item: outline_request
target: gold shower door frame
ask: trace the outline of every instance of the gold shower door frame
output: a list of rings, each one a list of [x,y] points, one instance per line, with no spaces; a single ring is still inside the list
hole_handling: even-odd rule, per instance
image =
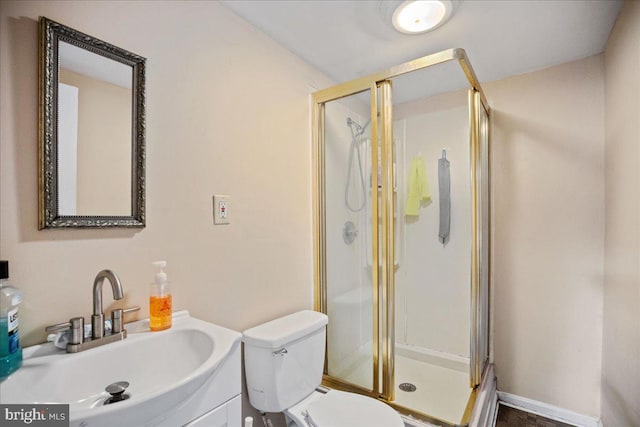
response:
[[[480,272],[478,268],[489,263],[481,258],[481,244],[488,244],[488,236],[481,236],[482,205],[489,200],[481,200],[481,185],[489,185],[480,179],[482,155],[480,138],[488,135],[488,122],[481,126],[480,114],[481,110],[489,117],[490,108],[464,50],[457,48],[439,52],[402,64],[385,71],[347,82],[313,93],[313,122],[312,126],[313,152],[314,254],[314,309],[327,314],[325,143],[325,103],[369,90],[371,123],[371,165],[378,164],[378,145],[380,140],[381,170],[380,183],[377,174],[371,173],[371,188],[381,187],[381,197],[372,197],[372,225],[371,246],[373,266],[381,265],[380,269],[372,268],[373,357],[372,388],[368,389],[347,382],[327,374],[326,358],[323,384],[328,387],[354,392],[382,400],[404,414],[442,425],[450,424],[414,409],[394,404],[395,372],[395,300],[395,243],[393,181],[394,176],[392,78],[449,61],[458,61],[470,85],[469,98],[472,204],[471,341],[470,382],[472,390],[461,424],[468,424],[475,401],[477,388],[489,359],[488,323],[480,321],[488,311],[488,299],[482,302],[480,296],[489,294],[480,292],[482,274],[488,276],[488,270]]]

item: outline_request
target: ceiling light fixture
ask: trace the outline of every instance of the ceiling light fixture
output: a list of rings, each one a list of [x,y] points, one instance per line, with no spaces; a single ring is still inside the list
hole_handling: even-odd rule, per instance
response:
[[[401,3],[395,10],[392,17],[393,26],[399,31],[406,34],[419,34],[433,30],[446,22],[450,16],[452,11],[452,4],[450,0],[408,0]]]

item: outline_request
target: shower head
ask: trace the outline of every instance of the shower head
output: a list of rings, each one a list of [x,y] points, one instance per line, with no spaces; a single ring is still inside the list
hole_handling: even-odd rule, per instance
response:
[[[348,117],[346,121],[347,126],[350,127],[354,136],[359,136],[363,134],[370,123],[371,121],[370,119],[366,122],[364,126],[362,126],[355,121],[350,117]]]

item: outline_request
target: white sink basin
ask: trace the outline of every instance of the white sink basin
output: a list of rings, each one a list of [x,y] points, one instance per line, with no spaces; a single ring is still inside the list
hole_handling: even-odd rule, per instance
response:
[[[176,407],[185,408],[200,389],[210,384],[218,369],[233,352],[239,354],[241,334],[191,317],[185,310],[174,314],[173,327],[167,331],[149,332],[147,320],[125,324],[129,336],[124,340],[70,355],[49,343],[24,349],[24,362],[20,369],[0,384],[0,403],[66,403],[70,405],[71,426],[87,427],[121,425],[125,419],[128,426],[161,425],[172,415],[175,419]],[[126,381],[130,384],[125,393],[130,395],[129,399],[108,405],[104,405],[105,400],[111,396],[105,390],[106,385],[119,381]],[[197,411],[174,421],[182,425],[199,415]],[[239,380],[237,386],[233,384],[219,384],[218,386],[240,393]],[[221,403],[230,396],[221,396]],[[239,379],[239,363],[237,367]]]

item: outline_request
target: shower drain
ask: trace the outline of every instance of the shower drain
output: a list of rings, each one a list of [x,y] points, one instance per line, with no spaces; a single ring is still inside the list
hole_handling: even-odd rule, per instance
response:
[[[416,391],[416,387],[414,384],[408,383],[401,383],[399,386],[400,390],[404,391],[405,392],[412,392]]]

